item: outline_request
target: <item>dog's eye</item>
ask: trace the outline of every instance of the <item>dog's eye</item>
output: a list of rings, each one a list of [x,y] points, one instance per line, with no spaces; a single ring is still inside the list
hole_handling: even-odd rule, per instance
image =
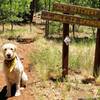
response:
[[[8,49],[5,48],[4,50],[6,51]]]
[[[13,50],[13,48],[9,48],[12,50]]]

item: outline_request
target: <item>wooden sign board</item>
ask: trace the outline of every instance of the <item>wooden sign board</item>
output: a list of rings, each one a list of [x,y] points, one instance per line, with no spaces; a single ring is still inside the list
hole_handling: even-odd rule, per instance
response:
[[[80,6],[72,5],[68,5],[64,4],[54,3],[53,5],[53,9],[57,11],[64,12],[62,13],[76,14],[86,15],[100,18],[100,9],[88,8]]]
[[[70,15],[64,14],[60,14],[54,13],[47,11],[43,11],[42,13],[42,17],[41,15],[42,19],[52,20],[53,21],[58,21],[63,23],[74,24],[84,25],[87,26],[96,27],[100,28],[100,21],[99,21],[95,19],[90,19],[82,18]]]

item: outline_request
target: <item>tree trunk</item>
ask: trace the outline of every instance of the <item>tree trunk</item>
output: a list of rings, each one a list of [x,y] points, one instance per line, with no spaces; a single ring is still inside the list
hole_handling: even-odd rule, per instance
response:
[[[32,23],[34,13],[36,8],[35,9],[36,5],[35,7],[35,1],[37,0],[32,0],[31,4],[30,5],[30,20]]]
[[[46,20],[45,27],[45,37],[47,38],[49,35],[49,20]],[[51,0],[49,0],[49,9],[48,7],[47,9],[47,4],[46,0],[45,1],[45,5],[46,11],[48,9],[50,12],[51,6]]]
[[[51,0],[49,0],[49,10],[48,8],[49,12],[51,8]]]
[[[49,34],[49,22],[50,21],[46,20],[45,27],[45,37],[47,38]]]
[[[32,32],[32,22],[30,20],[30,25],[29,23],[30,28],[30,32]]]
[[[4,24],[3,22],[2,24],[2,32],[4,32],[5,31]]]
[[[11,23],[11,31],[13,31],[14,25],[13,27],[13,23]]]
[[[95,28],[92,27],[93,35],[94,37],[95,35]]]
[[[35,4],[36,0],[32,0],[31,4],[30,5],[30,23],[29,24],[30,28],[30,32],[32,32],[32,22],[34,17],[35,7],[36,7]]]
[[[35,19],[34,21],[34,15],[36,18],[36,15],[35,15],[38,9],[37,10],[39,0],[32,0],[31,4],[30,5],[30,23],[35,22],[36,23]]]
[[[75,25],[74,24],[72,25],[73,37],[75,37]]]

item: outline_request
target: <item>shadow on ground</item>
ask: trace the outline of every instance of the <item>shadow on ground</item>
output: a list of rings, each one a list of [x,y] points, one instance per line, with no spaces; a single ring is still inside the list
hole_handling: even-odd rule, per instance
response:
[[[4,86],[2,90],[0,92],[0,100],[7,100],[8,98],[6,96],[7,90],[7,86]],[[11,92],[11,96],[14,96],[16,91],[16,86],[15,83],[12,87]]]

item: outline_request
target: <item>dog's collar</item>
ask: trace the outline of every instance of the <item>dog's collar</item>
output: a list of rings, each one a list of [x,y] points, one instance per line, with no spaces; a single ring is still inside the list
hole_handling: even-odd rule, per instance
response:
[[[8,72],[12,72],[15,66],[16,61],[16,57],[11,60],[5,60],[5,63],[8,68]]]

